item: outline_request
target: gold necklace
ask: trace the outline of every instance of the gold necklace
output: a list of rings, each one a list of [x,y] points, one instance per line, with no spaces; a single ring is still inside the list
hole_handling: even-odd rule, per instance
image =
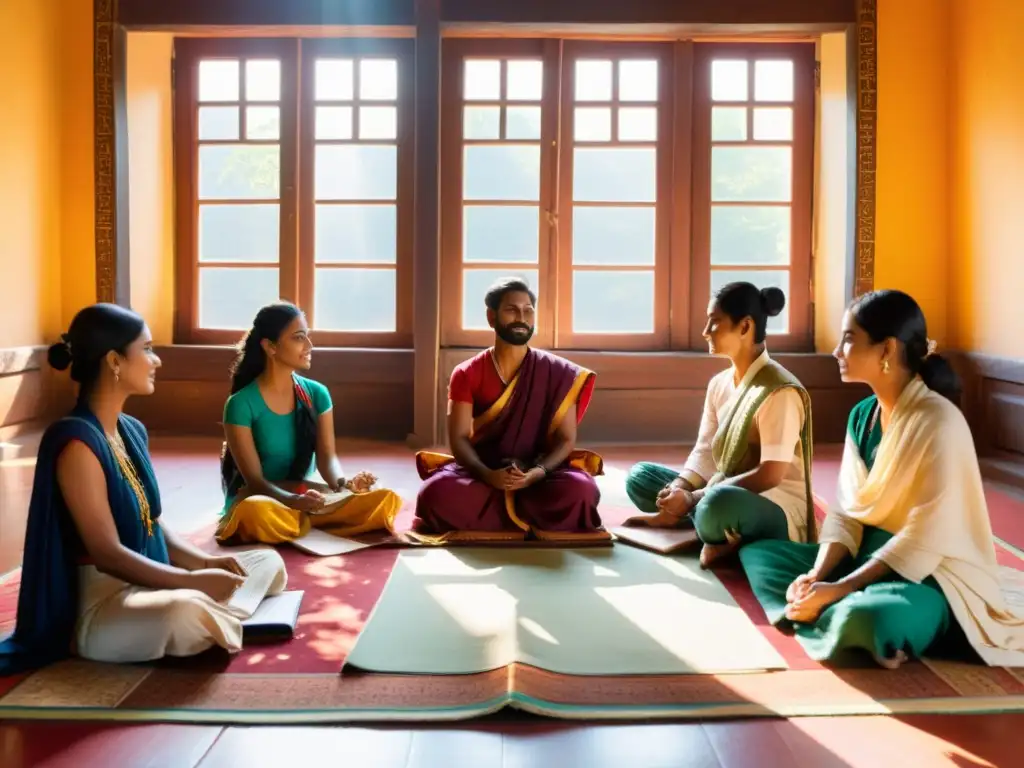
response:
[[[145,526],[149,536],[153,535],[153,526],[150,507],[144,488],[133,463],[128,454],[127,449],[119,433],[115,433],[115,436],[106,435],[108,441],[119,467],[120,472],[135,495],[139,505],[141,519]]]

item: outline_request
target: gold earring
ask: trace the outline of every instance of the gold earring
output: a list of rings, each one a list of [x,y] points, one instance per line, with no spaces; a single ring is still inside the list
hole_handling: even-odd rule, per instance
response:
[[[883,374],[889,374],[890,370],[890,365],[888,359],[882,361],[882,370]]]
[[[114,372],[114,376],[115,384],[119,382],[119,369],[115,367]]]

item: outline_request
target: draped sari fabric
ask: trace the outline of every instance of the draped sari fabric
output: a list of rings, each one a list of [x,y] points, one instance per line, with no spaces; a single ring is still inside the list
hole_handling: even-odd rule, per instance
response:
[[[889,533],[892,537],[872,554],[909,582],[919,583],[933,576],[972,646],[989,665],[1024,666],[1024,617],[1011,613],[1004,600],[999,578],[992,531],[973,439],[963,414],[948,400],[931,390],[918,378],[903,389],[869,471],[849,435],[839,477],[839,508],[830,513],[822,527],[821,542],[841,542],[855,557],[861,548],[865,529],[873,526]]]
[[[79,605],[78,560],[85,552],[57,482],[56,471],[57,459],[68,444],[76,440],[87,446],[99,460],[106,482],[108,500],[120,542],[127,548],[159,563],[169,563],[167,546],[160,525],[154,525],[150,534],[142,520],[138,500],[121,475],[100,423],[87,407],[79,405],[71,413],[48,428],[40,444],[28,517],[16,626],[12,636],[0,643],[0,674],[10,674],[40,666],[70,655]],[[123,414],[119,421],[119,431],[148,499],[151,517],[155,522],[161,514],[160,497],[148,450],[148,436],[142,424],[132,417]]]
[[[417,469],[425,482],[417,501],[417,531],[433,533],[460,531],[520,531],[589,532],[602,528],[597,509],[599,493],[592,476],[603,473],[601,457],[588,451],[576,450],[562,466],[554,469],[539,483],[517,492],[499,491],[476,479],[449,454],[422,452],[416,455]],[[592,396],[596,375],[562,358],[542,351],[529,349],[519,371],[497,400],[474,420],[471,440],[482,462],[493,470],[516,463],[526,472],[544,455],[571,406],[575,405],[577,423],[583,419]]]

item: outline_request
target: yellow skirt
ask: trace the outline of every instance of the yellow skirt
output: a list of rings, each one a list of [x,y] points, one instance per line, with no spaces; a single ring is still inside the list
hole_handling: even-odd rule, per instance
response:
[[[228,544],[257,543],[275,544],[288,542],[303,536],[314,526],[336,536],[347,537],[380,530],[393,531],[394,521],[401,506],[401,499],[393,490],[379,489],[351,496],[317,514],[310,514],[290,508],[280,502],[265,496],[251,496],[238,500],[222,519],[215,536],[218,542]]]

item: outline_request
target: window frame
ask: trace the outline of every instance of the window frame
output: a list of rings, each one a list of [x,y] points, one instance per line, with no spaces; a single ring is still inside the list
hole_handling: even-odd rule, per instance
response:
[[[786,307],[789,313],[788,333],[768,335],[768,348],[774,352],[813,352],[813,241],[812,222],[814,159],[815,103],[817,96],[814,78],[816,55],[814,43],[744,42],[695,43],[693,68],[692,213],[691,295],[691,331],[690,346],[694,349],[704,346],[702,332],[706,322],[706,311],[710,296],[711,266],[710,262],[711,216],[711,107],[744,105],[750,110],[747,120],[749,141],[753,107],[759,104],[769,107],[783,105],[777,102],[754,102],[752,79],[747,102],[712,102],[710,68],[712,60],[732,56],[760,60],[781,59],[792,60],[794,69],[793,102],[793,138],[791,142],[774,142],[792,145],[792,173],[790,262],[786,268],[791,278]],[[765,267],[740,266],[735,271],[765,270]],[[757,146],[773,146],[773,141],[763,141]],[[796,307],[806,307],[806,312],[795,312]]]
[[[415,131],[414,40],[406,38],[322,38],[301,40],[301,87],[299,155],[299,303],[309,318],[315,342],[326,346],[351,347],[410,348],[413,342],[413,261],[414,239]],[[315,60],[334,56],[357,59],[374,58],[396,59],[397,65],[397,129],[395,143],[397,147],[396,214],[396,301],[395,332],[385,332],[321,330],[317,327],[315,311],[315,147],[318,142],[334,145],[375,143],[358,139],[321,141],[315,140]],[[328,268],[362,267],[387,268],[386,264],[366,265],[341,263]],[[352,103],[355,108],[362,103],[356,91]],[[365,201],[336,201],[345,204]]]
[[[559,163],[556,220],[568,222],[568,226],[559,226],[556,274],[566,278],[556,283],[558,316],[556,328],[556,347],[562,349],[589,350],[663,350],[668,348],[670,337],[670,297],[673,167],[672,125],[674,116],[674,64],[672,43],[652,42],[568,40],[564,43],[561,74],[561,101],[559,105],[560,146],[566,150],[559,153]],[[575,81],[575,63],[577,59],[610,59],[614,64],[628,59],[657,60],[659,65],[657,104],[658,116],[656,146],[655,239],[655,261],[653,265],[584,267],[581,271],[654,271],[654,321],[651,333],[583,333],[574,331],[572,326],[574,275],[578,267],[573,265],[573,188]],[[648,145],[652,142],[625,142],[611,140],[584,144],[588,146],[611,148],[638,145]],[[612,66],[613,101],[607,103],[616,110],[621,103],[615,91],[618,79],[618,66]],[[610,202],[587,207],[649,207],[646,203],[638,205]],[[595,102],[603,107],[607,102]]]
[[[406,38],[201,38],[179,37],[174,40],[173,144],[175,156],[175,263],[174,342],[179,344],[220,345],[236,344],[243,331],[199,327],[198,190],[198,107],[219,103],[198,102],[198,73],[200,60],[219,59],[275,58],[281,62],[280,133],[280,223],[278,268],[280,298],[295,303],[307,313],[316,343],[334,347],[410,348],[412,344],[415,151],[414,40]],[[314,118],[315,103],[312,77],[316,58],[327,55],[363,58],[377,56],[396,59],[398,68],[397,124],[396,249],[396,329],[392,332],[354,332],[321,330],[316,327],[314,298],[315,284]],[[245,269],[244,265],[225,263],[225,267]],[[243,89],[238,103],[244,111],[245,104]],[[239,86],[244,89],[244,74]]]
[[[278,199],[280,222],[278,263],[280,296],[294,302],[297,298],[297,233],[284,222],[295,220],[298,203],[295,189],[285,181],[295,176],[296,164],[298,117],[295,82],[297,77],[298,49],[295,41],[287,38],[176,38],[174,42],[173,80],[174,128],[172,140],[175,157],[175,267],[174,342],[179,343],[220,345],[237,343],[241,331],[204,328],[198,326],[199,300],[198,216],[200,205],[198,194],[199,141],[198,136],[198,76],[200,60],[223,59],[274,58],[280,60],[280,133],[279,137],[281,178]],[[245,67],[241,66],[239,106],[244,113]],[[225,267],[244,269],[248,267],[226,262]],[[222,102],[202,102],[202,106],[216,106]],[[252,205],[268,201],[253,199]],[[240,134],[239,143],[245,143],[244,134]]]
[[[530,38],[447,38],[442,41],[442,78],[440,178],[441,234],[440,297],[441,346],[486,347],[493,343],[493,331],[462,328],[464,262],[463,257],[463,106],[477,102],[464,100],[464,61],[469,58],[492,59],[539,59],[543,61],[543,87],[541,100],[540,187],[538,200],[539,230],[537,272],[536,332],[531,343],[538,348],[553,348],[557,298],[554,294],[553,252],[556,247],[554,230],[555,200],[554,180],[557,155],[558,112],[557,106],[560,68],[558,41]],[[509,263],[507,271],[511,274],[526,265]],[[500,268],[506,265],[484,263],[479,268]],[[502,99],[488,104],[505,106],[508,102]],[[484,145],[489,142],[470,140]]]

